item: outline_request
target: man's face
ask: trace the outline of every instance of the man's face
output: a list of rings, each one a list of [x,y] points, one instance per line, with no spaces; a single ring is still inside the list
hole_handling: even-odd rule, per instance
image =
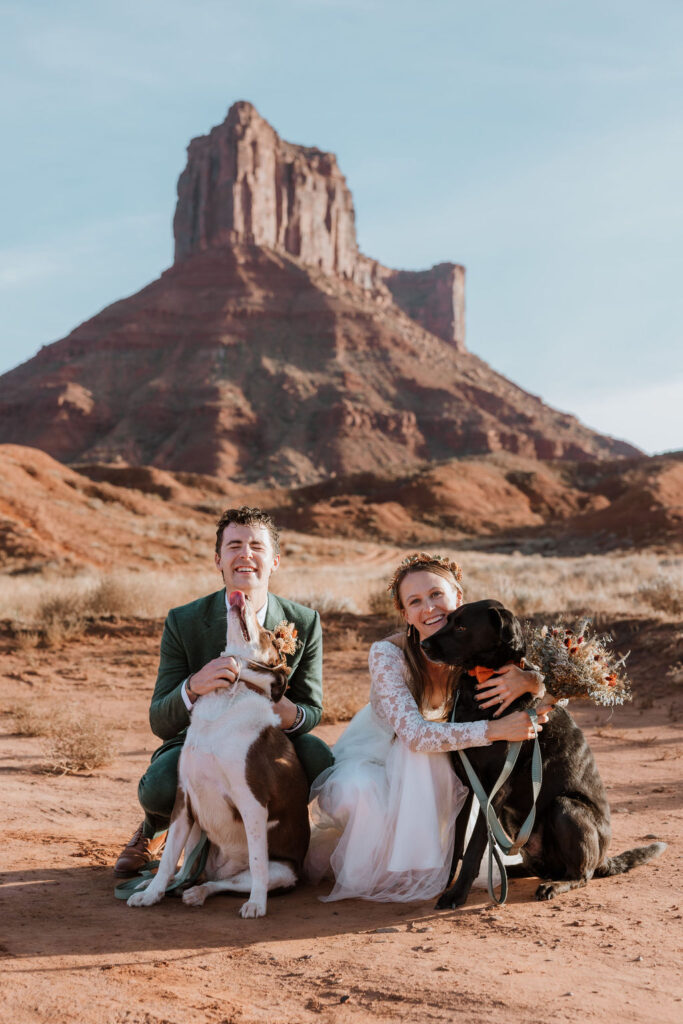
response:
[[[228,592],[239,590],[246,594],[257,592],[267,593],[270,574],[277,569],[281,557],[274,553],[270,533],[266,527],[258,524],[252,525],[242,525],[231,523],[223,531],[220,552],[215,555],[215,563],[223,578]]]

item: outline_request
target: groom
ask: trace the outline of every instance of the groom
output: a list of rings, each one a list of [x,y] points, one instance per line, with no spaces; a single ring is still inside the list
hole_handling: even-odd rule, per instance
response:
[[[239,666],[233,657],[220,657],[226,640],[227,594],[238,589],[251,599],[260,626],[273,630],[283,619],[293,623],[298,633],[297,651],[286,659],[291,669],[286,694],[274,707],[283,729],[290,737],[310,783],[333,762],[332,752],[322,740],[308,733],[319,723],[322,711],[322,634],[318,612],[269,593],[269,580],[280,564],[279,535],[272,518],[261,509],[244,506],[224,511],[217,525],[215,562],[226,588],[169,612],[162,637],[159,669],[150,708],[150,722],[153,732],[165,742],[153,753],[151,762],[138,787],[138,797],[146,816],[120,855],[113,871],[120,877],[135,875],[161,852],[176,795],[178,761],[195,701],[202,695],[235,682]]]

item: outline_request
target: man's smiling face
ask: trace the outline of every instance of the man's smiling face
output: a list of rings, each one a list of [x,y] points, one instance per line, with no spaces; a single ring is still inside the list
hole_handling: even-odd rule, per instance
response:
[[[279,566],[280,556],[274,553],[271,536],[267,528],[259,524],[245,525],[230,523],[225,528],[222,535],[220,551],[215,554],[215,563],[222,575],[228,592],[238,590],[250,596],[254,600],[261,598],[265,599],[271,574]]]

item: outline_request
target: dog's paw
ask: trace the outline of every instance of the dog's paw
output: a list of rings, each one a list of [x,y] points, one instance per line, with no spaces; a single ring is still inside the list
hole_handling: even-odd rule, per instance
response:
[[[455,909],[463,905],[466,901],[466,897],[459,896],[458,893],[452,890],[448,890],[441,895],[435,906],[435,909],[440,910],[450,910]]]
[[[146,889],[135,892],[128,898],[127,905],[131,907],[151,906],[158,902],[163,898],[164,892],[162,891],[157,892],[151,886]]]
[[[207,897],[207,893],[203,885],[198,885],[190,888],[183,893],[182,898],[183,903],[189,906],[202,907]]]
[[[554,898],[556,893],[555,885],[551,882],[543,883],[539,885],[535,893],[535,899],[538,901],[546,901]]]
[[[266,912],[266,901],[250,900],[242,905],[239,912],[242,918],[253,918],[265,916]]]

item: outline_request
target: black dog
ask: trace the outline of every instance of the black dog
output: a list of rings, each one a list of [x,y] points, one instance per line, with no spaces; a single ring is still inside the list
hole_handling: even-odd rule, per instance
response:
[[[666,847],[662,842],[635,848],[613,858],[606,855],[611,836],[609,806],[605,789],[586,739],[564,707],[554,707],[539,736],[543,768],[543,781],[537,804],[535,826],[522,852],[523,864],[508,873],[517,877],[535,876],[545,880],[537,889],[536,899],[547,900],[562,892],[583,886],[593,877],[604,877],[622,873],[659,855]],[[492,718],[494,709],[482,710],[475,697],[476,680],[466,673],[477,665],[496,670],[510,662],[519,662],[524,655],[523,633],[517,618],[497,601],[486,600],[464,605],[449,615],[447,625],[421,644],[429,660],[463,667],[453,721],[468,722]],[[487,844],[486,824],[481,812],[463,858],[464,837],[472,794],[457,819],[453,872],[460,858],[464,861],[455,883],[440,897],[437,909],[453,908],[465,904]],[[531,771],[532,741],[524,742],[515,768],[492,802],[505,831],[514,839],[531,807]],[[505,742],[470,749],[466,753],[485,790],[490,793],[500,773],[509,747]],[[538,702],[527,693],[513,703],[510,710],[521,710]],[[466,786],[470,785],[457,752],[451,754],[456,773]]]

